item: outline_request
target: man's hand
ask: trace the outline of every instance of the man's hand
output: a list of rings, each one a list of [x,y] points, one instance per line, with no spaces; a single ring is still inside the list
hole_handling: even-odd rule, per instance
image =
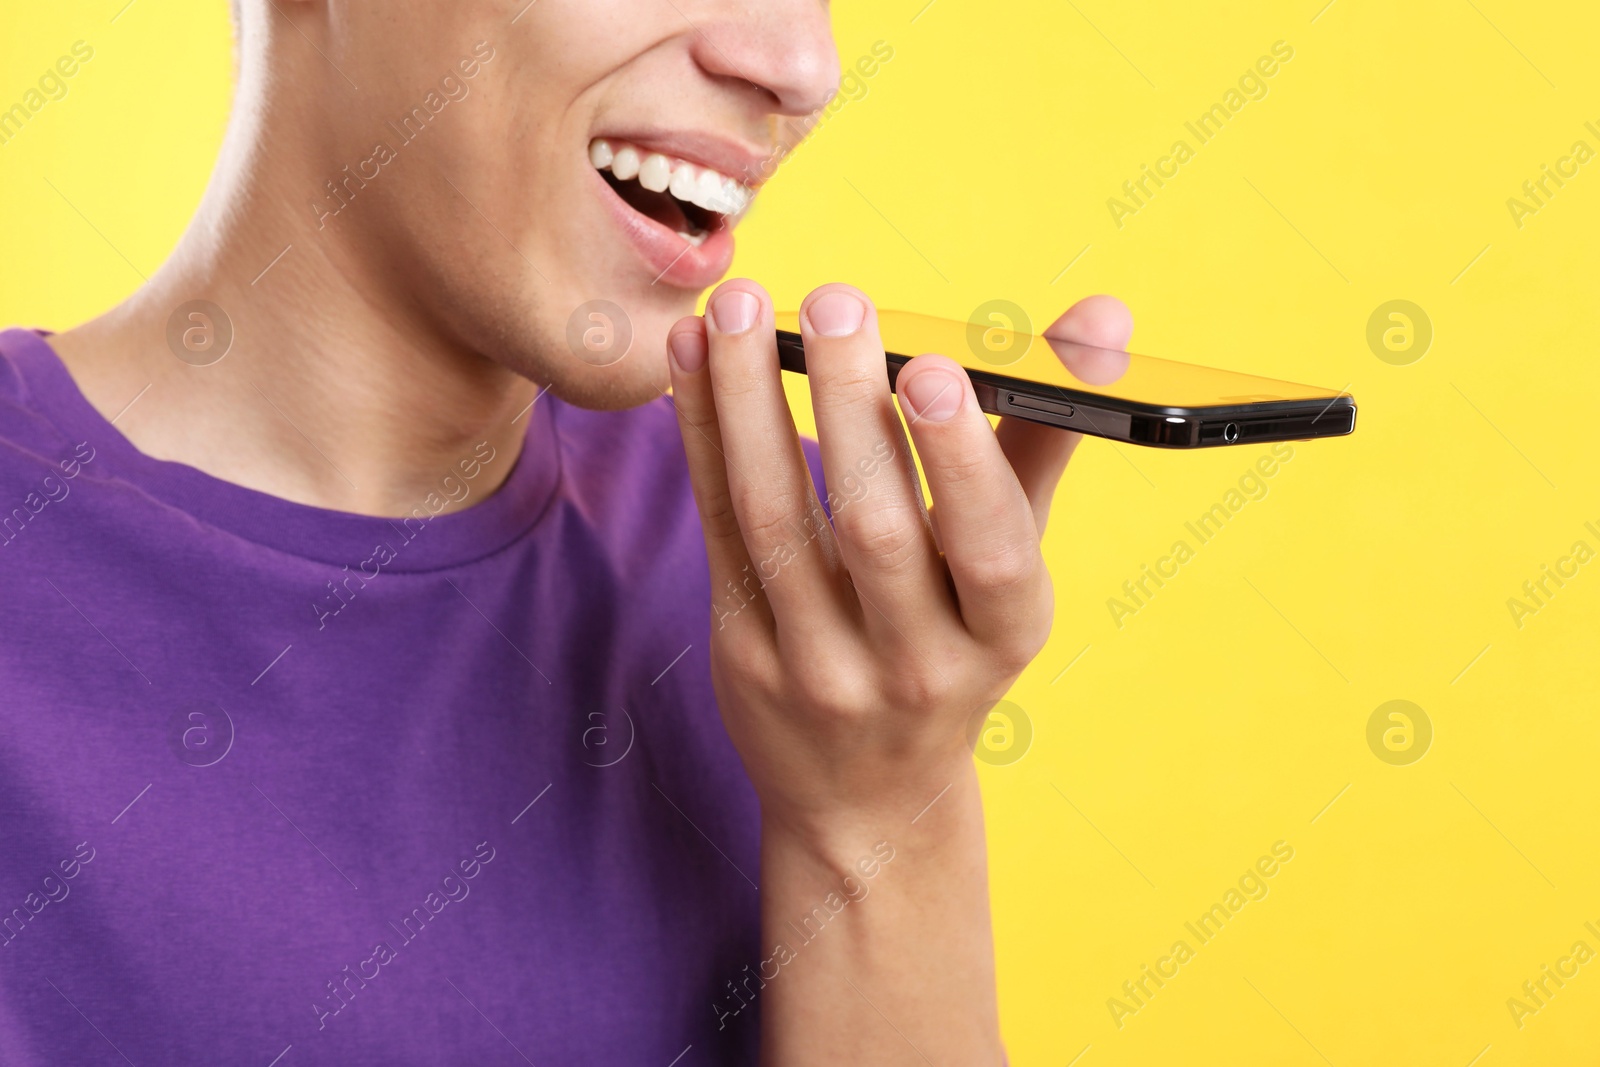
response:
[[[970,747],[983,719],[1045,643],[1053,612],[1052,588],[1039,546],[1052,494],[1079,436],[1015,420],[992,430],[960,365],[942,355],[919,355],[899,372],[897,392],[935,504],[930,516],[891,396],[874,307],[857,289],[824,285],[805,300],[800,317],[832,523],[822,514],[781,385],[771,304],[763,289],[748,281],[730,281],[715,290],[706,317],[681,320],[669,333],[674,394],[708,550],[713,598],[712,671],[722,717],[762,802],[764,951],[759,973],[765,1021],[764,1058],[768,1063],[917,1060],[931,1046],[953,1063],[999,1062],[982,822]],[[1125,348],[1132,322],[1120,302],[1100,296],[1080,302],[1045,333],[1047,337]],[[898,862],[863,863],[881,841]]]

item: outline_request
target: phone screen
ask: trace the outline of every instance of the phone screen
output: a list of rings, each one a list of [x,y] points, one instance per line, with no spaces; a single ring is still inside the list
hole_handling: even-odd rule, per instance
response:
[[[1343,392],[1040,337],[996,326],[959,322],[908,312],[880,310],[877,315],[886,352],[909,356],[932,352],[944,355],[973,370],[1161,407],[1203,408],[1280,401],[1332,400]],[[795,312],[777,314],[777,329],[799,332],[799,315]]]

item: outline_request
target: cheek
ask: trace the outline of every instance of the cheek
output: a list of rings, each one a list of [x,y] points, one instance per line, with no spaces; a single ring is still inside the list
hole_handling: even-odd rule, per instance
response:
[[[359,144],[381,136],[396,148],[397,163],[384,169],[371,194],[389,203],[360,221],[388,226],[400,268],[429,279],[421,298],[451,330],[501,364],[549,384],[557,396],[585,407],[618,408],[657,399],[668,385],[664,338],[675,321],[696,310],[697,293],[652,280],[607,204],[608,192],[588,161],[588,140],[597,132],[714,123],[721,102],[695,68],[677,9],[658,0],[588,0],[582,5],[490,0],[391,0],[387,5],[361,5],[350,36],[369,33],[362,67],[389,68],[369,116],[351,120],[350,141]],[[625,356],[604,367],[588,364],[568,346],[568,320],[586,304],[602,300],[620,305],[630,318],[633,339]],[[453,70],[467,93],[442,109],[418,140],[403,145],[383,120],[403,114]],[[433,177],[426,196],[404,185],[435,168],[455,185]],[[478,68],[473,78],[461,76],[459,63],[470,56]],[[488,60],[473,49],[480,40],[494,49]],[[389,23],[394,3],[406,13]]]

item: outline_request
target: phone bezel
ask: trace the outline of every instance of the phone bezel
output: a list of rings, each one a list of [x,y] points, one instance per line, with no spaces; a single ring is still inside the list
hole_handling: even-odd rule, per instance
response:
[[[1199,448],[1343,436],[1354,432],[1356,406],[1352,397],[1344,392],[1330,399],[1289,400],[1200,407],[1160,406],[1036,382],[966,367],[981,407],[988,414],[1013,417],[1116,441],[1161,448]],[[796,332],[777,330],[780,367],[795,373],[805,374],[803,338]],[[892,389],[899,371],[912,357],[888,352],[888,381]],[[1011,401],[1014,396],[1049,404],[1054,410],[1023,409]],[[1228,440],[1229,427],[1236,427],[1237,435]]]

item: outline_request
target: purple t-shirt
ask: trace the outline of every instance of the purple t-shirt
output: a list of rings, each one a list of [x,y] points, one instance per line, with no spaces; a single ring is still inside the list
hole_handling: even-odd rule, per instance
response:
[[[569,1064],[689,1065],[755,1061],[757,1007],[725,1016],[729,984],[758,959],[758,802],[719,720],[708,671],[709,595],[704,549],[673,409],[665,399],[622,413],[589,413],[545,396],[528,413],[521,457],[478,446],[405,519],[356,516],[289,503],[141,453],[85,400],[48,344],[33,331],[0,333],[0,1062],[10,1067],[50,1064]],[[481,486],[510,466],[509,479],[490,496]],[[450,498],[471,506],[437,515]]]

